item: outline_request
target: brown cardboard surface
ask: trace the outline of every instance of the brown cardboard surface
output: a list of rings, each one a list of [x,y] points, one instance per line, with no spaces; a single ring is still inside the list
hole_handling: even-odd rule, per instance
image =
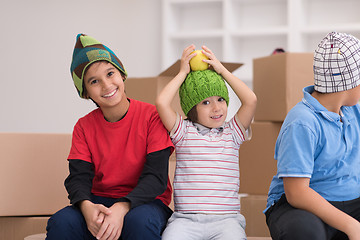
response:
[[[283,53],[260,58],[258,58],[253,60],[253,88],[258,100],[255,116],[255,121],[283,121],[285,118],[288,111],[302,99],[303,95],[302,90],[305,86],[312,85],[314,81],[313,74],[313,53]]]
[[[265,237],[269,237],[270,235],[263,212],[266,206],[267,195],[248,195],[240,198],[241,204],[241,212],[244,216],[246,220],[246,227],[245,229],[247,236]]]
[[[152,104],[155,104],[156,98],[159,93],[172,78],[173,77],[158,76],[160,77],[146,78],[130,78],[125,81],[125,89],[127,97],[134,99]],[[184,115],[181,108],[178,94],[177,93],[172,102],[173,108],[180,114]]]
[[[239,151],[240,173],[240,192],[243,193],[264,195],[268,193],[269,188],[272,177],[276,174],[277,164],[274,158],[274,150],[277,137],[282,123],[278,122],[255,122],[251,125],[252,131],[252,139],[242,144]]]
[[[42,233],[46,232],[46,228],[48,217],[0,217],[0,239],[7,240],[23,240],[27,236],[34,234]]]
[[[273,238],[269,237],[247,237],[247,240],[270,240]],[[27,240],[26,238],[25,240]],[[39,240],[41,240],[40,238]]]
[[[126,79],[125,84],[125,90],[127,97],[135,99],[140,101],[147,102],[153,104],[155,104],[156,96],[159,87],[157,82],[154,78],[148,77],[150,78],[130,78]]]
[[[40,215],[50,215],[69,204],[66,191],[63,184],[68,172],[67,157],[70,149],[71,139],[71,134],[53,134],[31,133],[0,133],[0,152],[1,156],[0,161],[0,184],[1,188],[0,203],[0,216]]]

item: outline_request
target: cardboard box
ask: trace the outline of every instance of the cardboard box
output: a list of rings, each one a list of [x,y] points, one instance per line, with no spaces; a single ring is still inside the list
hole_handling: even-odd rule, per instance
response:
[[[272,238],[270,237],[247,237],[247,240],[272,240]],[[41,239],[35,239],[38,240],[43,240]],[[26,238],[25,240],[27,240]]]
[[[252,139],[242,144],[239,151],[240,173],[240,192],[245,193],[259,195],[267,195],[272,177],[276,174],[277,168],[277,163],[274,159],[274,153],[275,145],[282,123],[278,122],[255,122],[251,125],[252,131]]]
[[[0,183],[1,187],[0,204],[0,216],[48,215],[50,215],[69,204],[66,191],[64,185],[64,181],[68,174],[68,170],[67,157],[69,153],[71,142],[71,134],[52,134],[30,133],[0,133],[0,152],[1,156],[0,161]],[[0,238],[1,239],[13,239],[11,238]]]
[[[167,69],[158,75],[158,76],[146,78],[133,78],[129,77],[125,82],[125,89],[127,97],[146,102],[153,104],[155,104],[156,97],[169,81],[173,79],[178,73],[180,69],[180,60],[178,60]],[[180,105],[179,96],[177,93],[172,103],[173,108],[180,114],[184,115]],[[237,63],[229,63],[221,62],[230,72],[232,72],[244,64]]]
[[[255,121],[283,121],[285,118],[288,111],[300,101],[303,97],[302,89],[306,86],[313,85],[314,81],[313,72],[313,53],[283,53],[260,58],[258,58],[253,60],[253,88],[258,100],[255,116]]]
[[[265,195],[249,195],[240,198],[241,204],[241,212],[244,216],[246,220],[246,227],[245,229],[247,236],[266,237],[270,236],[269,230],[266,224],[266,220],[265,215],[262,213],[266,206],[267,196]]]
[[[46,227],[49,217],[0,217],[0,239],[9,240],[24,240],[25,237],[34,234],[42,233],[46,232]]]

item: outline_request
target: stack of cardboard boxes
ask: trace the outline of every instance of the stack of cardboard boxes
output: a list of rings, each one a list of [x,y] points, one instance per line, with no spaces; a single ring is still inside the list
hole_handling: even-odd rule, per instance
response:
[[[9,240],[22,240],[28,235],[45,232],[45,229],[49,216],[69,204],[63,182],[68,174],[67,157],[71,143],[71,134],[39,133],[0,133],[0,187],[1,191],[0,198],[0,239]]]
[[[276,173],[276,166],[277,162],[274,159],[274,151],[276,140],[282,124],[289,110],[299,102],[303,96],[302,89],[306,86],[313,84],[313,53],[282,53],[265,57],[259,58],[253,60],[253,88],[258,99],[258,103],[254,122],[252,125],[253,138],[249,141],[244,143],[240,148],[239,156],[240,160],[240,193],[245,197],[241,197],[242,211],[247,220],[247,234],[250,236],[270,236],[265,221],[265,215],[261,212],[265,209],[267,196],[270,184],[273,177]]]

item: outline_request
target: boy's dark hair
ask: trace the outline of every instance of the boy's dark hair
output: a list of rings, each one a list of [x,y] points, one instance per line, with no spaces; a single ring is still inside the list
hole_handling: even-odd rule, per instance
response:
[[[198,121],[198,115],[196,107],[196,104],[195,106],[191,108],[191,109],[187,114],[187,120],[189,120],[195,123],[199,122]]]

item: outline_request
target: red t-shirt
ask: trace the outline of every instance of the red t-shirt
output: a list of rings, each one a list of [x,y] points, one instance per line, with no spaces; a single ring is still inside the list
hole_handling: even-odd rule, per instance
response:
[[[166,130],[161,121],[154,105],[130,99],[130,106],[127,113],[124,118],[117,122],[112,123],[105,120],[102,112],[99,108],[80,118],[74,128],[72,141],[72,145],[68,159],[80,159],[92,163],[94,167],[95,176],[93,180],[92,192],[94,195],[113,198],[117,198],[124,197],[134,189],[142,172],[146,159],[147,154],[171,147],[173,152],[173,145]],[[167,189],[163,194],[157,197],[167,205],[170,203],[172,191],[170,181],[168,181]]]

